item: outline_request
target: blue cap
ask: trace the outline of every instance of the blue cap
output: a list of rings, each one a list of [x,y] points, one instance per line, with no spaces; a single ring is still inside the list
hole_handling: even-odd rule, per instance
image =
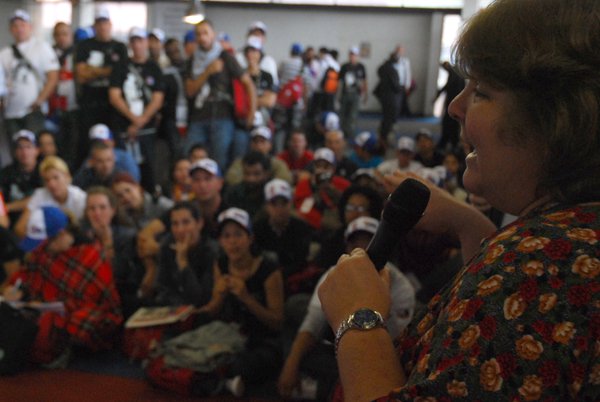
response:
[[[74,39],[76,43],[95,36],[94,28],[90,27],[86,27],[84,28],[79,28],[75,31],[74,35]]]
[[[357,135],[354,139],[354,144],[359,147],[365,150],[370,152],[376,149],[377,141],[377,136],[369,131],[364,131]]]
[[[53,206],[45,206],[32,211],[27,224],[26,237],[20,242],[19,246],[23,251],[28,252],[33,250],[47,239],[56,235],[68,225],[69,221],[68,217],[60,208]]]
[[[184,36],[184,43],[195,42],[196,40],[196,38],[195,31],[192,29],[186,32]]]
[[[294,55],[298,55],[302,53],[303,51],[303,46],[299,43],[293,43],[291,47],[291,53]]]

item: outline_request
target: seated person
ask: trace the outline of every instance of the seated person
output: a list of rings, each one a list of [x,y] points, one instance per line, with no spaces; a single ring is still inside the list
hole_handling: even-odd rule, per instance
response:
[[[8,281],[12,274],[20,269],[23,253],[18,247],[18,241],[14,235],[8,230],[6,226],[0,225],[0,293],[8,285]]]
[[[107,187],[91,187],[87,192],[85,215],[82,225],[82,231],[88,237],[97,242],[104,258],[110,262],[113,272],[113,277],[122,302],[124,316],[127,317],[133,313],[139,305],[138,290],[144,276],[144,268],[136,254],[135,241],[136,229],[116,224],[117,202],[115,195]]]
[[[130,153],[125,150],[115,147],[115,143],[113,135],[109,128],[104,124],[96,124],[89,129],[89,136],[90,142],[100,141],[113,148],[115,157],[115,165],[117,170],[129,173],[138,183],[141,179],[139,167]],[[82,167],[83,168],[89,165],[87,161]]]
[[[209,158],[208,153],[206,146],[200,143],[199,143],[192,145],[187,154],[188,158],[192,164],[199,160]]]
[[[356,164],[358,168],[375,168],[383,162],[383,157],[378,154],[378,137],[373,133],[366,131],[357,135],[354,139],[353,151],[350,156],[350,159]]]
[[[336,163],[336,169],[335,171],[336,175],[343,177],[349,180],[358,168],[356,164],[348,156],[349,151],[347,146],[347,142],[342,131],[338,129],[339,130],[330,130],[325,132],[325,147],[326,147],[333,151]]]
[[[67,165],[61,158],[54,156],[48,156],[39,164],[39,171],[44,183],[44,187],[36,189],[32,195],[24,211],[17,222],[14,229],[16,235],[20,238],[24,237],[31,211],[43,206],[55,206],[63,209],[72,214],[78,222],[83,216],[85,207],[86,193],[81,189],[71,184],[71,177],[69,169]]]
[[[219,215],[219,233],[218,240],[223,253],[213,268],[214,281],[211,300],[200,309],[215,318],[227,322],[235,322],[240,324],[240,331],[248,337],[245,350],[237,356],[225,376],[231,378],[240,377],[242,385],[258,384],[275,377],[280,367],[281,359],[280,332],[283,319],[284,291],[283,280],[281,272],[273,261],[256,252],[253,246],[253,231],[248,213],[238,208],[229,208]],[[237,397],[244,393],[239,392]]]
[[[39,173],[38,164],[38,160],[39,150],[37,141],[34,134],[30,131],[26,130],[20,130],[12,136],[13,156],[13,162],[9,165],[0,170],[0,190],[2,191],[11,223],[14,225],[22,212],[26,209],[29,201],[29,197],[33,194],[34,190],[42,186],[42,181]]]
[[[37,138],[39,146],[40,156],[40,161],[47,156],[59,156],[58,149],[56,144],[56,140],[54,134],[50,131],[44,130],[38,133]]]
[[[188,158],[181,157],[175,161],[171,175],[172,183],[170,194],[170,198],[175,202],[193,200],[194,195],[191,189],[191,177],[189,172],[192,164]]]
[[[415,142],[411,137],[403,136],[397,140],[396,149],[396,158],[386,160],[377,166],[376,171],[382,175],[391,174],[397,170],[401,170],[401,171],[418,173],[423,167],[421,163],[415,160]]]
[[[203,306],[211,299],[213,282],[213,265],[216,260],[218,245],[213,239],[203,237],[202,232],[204,220],[196,203],[184,201],[175,204],[169,212],[170,232],[163,241],[160,250],[155,304],[172,306],[176,305],[191,304],[198,306]]]
[[[292,131],[287,142],[287,149],[279,153],[277,157],[285,162],[292,174],[293,178],[292,184],[296,184],[299,178],[307,177],[310,173],[308,171],[310,164],[314,158],[313,152],[306,148],[308,144],[305,133],[297,128],[296,130]]]
[[[317,380],[317,400],[322,401],[329,400],[333,387],[337,381],[338,374],[333,346],[331,342],[332,334],[329,330],[325,316],[318,298],[316,289],[311,297],[305,317],[294,339],[289,353],[286,359],[278,381],[278,388],[281,395],[285,398],[291,397],[294,391],[299,392],[301,372]],[[392,313],[388,323],[388,330],[392,336],[399,336],[412,318],[415,307],[415,293],[410,283],[398,269],[389,263],[384,269],[388,271],[392,304]],[[349,253],[356,248],[366,248],[376,232],[379,220],[369,217],[362,216],[350,222],[344,233],[345,252]],[[317,285],[317,289],[326,278],[327,271]]]
[[[265,126],[259,126],[251,131],[250,135],[251,137],[249,150],[259,152],[268,157],[270,162],[269,176],[275,178],[279,178],[291,183],[292,181],[292,175],[285,162],[271,155],[272,147],[272,134],[270,129]],[[240,183],[243,179],[243,174],[242,163],[243,157],[234,160],[226,173],[225,180],[227,185],[232,185]]]
[[[270,178],[270,159],[262,153],[257,151],[249,151],[242,159],[243,181],[227,188],[224,198],[225,202],[228,206],[237,207],[246,210],[254,221],[258,213],[262,211],[264,206],[264,187],[266,183]]]
[[[421,128],[417,133],[415,138],[416,144],[416,151],[415,160],[419,162],[425,167],[432,168],[443,164],[444,155],[437,149],[431,131],[425,128]]]
[[[264,190],[266,215],[255,221],[254,230],[256,243],[262,250],[269,251],[275,254],[283,272],[284,279],[306,267],[310,243],[313,236],[313,228],[305,221],[293,215],[292,198],[292,189],[288,183],[280,179],[273,179],[266,184]]]
[[[87,163],[78,171],[73,180],[75,185],[85,190],[93,186],[99,186],[110,187],[115,174],[121,170],[116,166],[114,148],[101,141],[96,140],[91,143],[90,150],[90,155]]]
[[[335,159],[333,151],[327,148],[320,148],[315,151],[313,166],[313,171],[310,177],[299,181],[296,187],[294,197],[294,204],[299,216],[307,221],[311,226],[317,230],[321,230],[324,216],[331,218],[326,222],[325,229],[335,229],[341,225],[337,216],[337,204],[343,191],[350,186],[350,182],[343,178],[334,174],[335,170]]]
[[[380,218],[383,207],[383,197],[375,190],[370,187],[356,185],[352,185],[343,192],[338,203],[338,211],[341,227],[332,233],[319,239],[320,245],[319,251],[315,259],[316,264],[322,269],[325,270],[335,264],[346,248],[346,243],[344,237],[344,233],[349,223],[360,217],[371,217],[376,219]]]
[[[118,222],[123,225],[134,228],[138,230],[142,228],[155,218],[159,218],[171,208],[173,204],[171,200],[163,196],[155,197],[145,192],[138,182],[129,174],[125,172],[120,172],[114,175],[111,187],[117,198],[119,203],[118,214]]]
[[[32,348],[30,359],[37,363],[46,364],[53,363],[57,365],[66,363],[70,347],[76,346],[95,351],[112,347],[118,338],[118,330],[122,322],[119,296],[115,287],[110,263],[102,257],[98,249],[92,244],[86,243],[75,224],[62,210],[54,206],[45,206],[32,210],[27,226],[27,235],[20,245],[23,250],[31,253],[27,256],[25,265],[11,276],[10,281],[11,285],[4,290],[4,297],[9,301],[51,302],[64,301],[65,313],[61,314],[54,311],[41,312],[38,321],[39,329]]]

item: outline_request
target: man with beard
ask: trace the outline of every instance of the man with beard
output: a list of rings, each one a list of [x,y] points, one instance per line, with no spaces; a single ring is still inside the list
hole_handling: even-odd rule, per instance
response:
[[[229,187],[225,195],[226,202],[231,206],[237,207],[246,210],[252,219],[256,217],[258,212],[262,210],[265,203],[264,192],[264,187],[270,176],[270,160],[268,156],[258,151],[251,151],[242,158],[243,179],[241,183]]]

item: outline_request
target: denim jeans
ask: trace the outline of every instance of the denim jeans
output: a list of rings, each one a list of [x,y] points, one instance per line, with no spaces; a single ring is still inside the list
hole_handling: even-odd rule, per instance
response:
[[[229,119],[216,119],[207,121],[191,121],[188,127],[186,143],[186,154],[192,146],[199,143],[207,146],[210,157],[216,161],[221,169],[225,170],[230,163],[229,155],[230,149],[233,143],[235,129],[233,120]]]

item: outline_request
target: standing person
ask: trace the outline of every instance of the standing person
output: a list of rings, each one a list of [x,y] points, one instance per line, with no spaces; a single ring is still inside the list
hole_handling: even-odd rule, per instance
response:
[[[63,157],[72,168],[75,164],[79,137],[78,130],[76,88],[74,74],[74,57],[73,34],[71,26],[64,22],[58,22],[54,27],[53,32],[54,44],[53,48],[58,58],[60,68],[56,90],[50,97],[50,103],[49,118],[56,126],[58,145]]]
[[[113,113],[112,120],[113,130],[119,135],[119,140],[124,142],[126,148],[140,166],[141,176],[141,183],[145,190],[151,193],[155,192],[155,181],[153,164],[157,114],[162,106],[164,98],[164,85],[162,73],[159,66],[149,58],[147,35],[146,31],[140,28],[132,28],[129,37],[129,42],[132,53],[131,58],[115,67],[110,75],[109,92],[109,100],[111,105],[117,113]]]
[[[30,15],[23,10],[18,9],[9,17],[9,29],[15,43],[0,50],[0,66],[3,71],[7,90],[3,105],[4,111],[6,132],[10,136],[23,128],[37,133],[45,128],[45,116],[48,111],[47,101],[57,86],[59,65],[56,55],[49,44],[34,38]]]
[[[264,22],[260,21],[253,21],[248,28],[246,38],[255,37],[261,42],[261,49],[264,48],[266,41],[268,28]],[[264,54],[260,61],[260,69],[270,74],[273,80],[273,85],[278,86],[279,84],[279,78],[278,74],[277,63],[273,57],[267,54]],[[236,57],[243,69],[247,67],[246,61],[243,54],[238,54]]]
[[[397,55],[397,60],[394,66],[398,73],[400,85],[405,90],[401,92],[402,98],[401,96],[399,116],[406,116],[410,117],[411,113],[408,103],[408,98],[413,88],[413,81],[410,60],[405,54],[405,50],[404,46],[400,45],[396,47],[395,51]]]
[[[188,102],[185,91],[184,84],[184,77],[186,65],[180,42],[174,38],[168,38],[164,45],[165,53],[169,61],[169,65],[163,69],[165,85],[165,93],[163,107],[161,111],[160,131],[162,132],[168,142],[173,160],[176,160],[184,154],[183,145],[188,123]]]
[[[112,38],[112,25],[108,9],[99,7],[95,12],[94,32],[95,36],[84,40],[77,44],[75,55],[75,74],[76,80],[80,87],[79,103],[80,107],[80,134],[79,151],[76,166],[81,165],[88,154],[89,148],[88,134],[91,127],[98,123],[107,124],[111,122],[113,111],[110,105],[108,92],[110,75],[116,66],[127,61],[128,55],[126,45]]]
[[[355,134],[355,129],[361,98],[364,104],[368,98],[366,69],[363,64],[359,62],[359,48],[355,46],[349,50],[349,61],[341,66],[339,77],[341,84],[341,90],[340,109],[339,113],[341,122],[341,126],[346,138],[353,138]]]
[[[188,98],[192,99],[189,117],[186,151],[194,144],[199,143],[209,146],[209,153],[223,169],[230,165],[230,149],[233,144],[235,129],[233,113],[233,93],[232,80],[236,78],[240,80],[246,90],[250,104],[247,118],[245,123],[247,130],[253,126],[254,116],[256,109],[256,91],[253,83],[248,73],[244,72],[234,57],[228,52],[223,50],[220,44],[216,39],[216,35],[211,21],[206,19],[195,26],[195,32],[198,48],[188,62],[188,67],[185,80],[185,87]]]
[[[598,400],[600,396],[598,343],[600,323],[600,265],[597,240],[600,223],[600,61],[597,56],[600,38],[600,3],[594,0],[567,2],[559,0],[497,0],[474,16],[463,29],[455,48],[458,67],[470,81],[450,106],[450,114],[459,121],[465,141],[475,148],[466,158],[465,188],[501,210],[520,217],[497,232],[493,224],[474,208],[458,201],[442,190],[430,186],[431,200],[417,228],[431,232],[442,229],[459,236],[466,265],[412,322],[394,354],[392,341],[375,319],[371,331],[341,330],[338,334],[338,363],[346,400],[410,401],[419,400]],[[336,331],[351,313],[364,306],[387,315],[390,299],[385,285],[362,249],[342,257],[318,293],[331,327]],[[404,176],[387,177],[389,185],[397,185]],[[375,317],[370,311],[363,316]]]
[[[148,45],[150,58],[162,69],[166,68],[170,64],[169,60],[164,51],[165,33],[161,28],[155,28],[148,32]]]
[[[400,78],[400,62],[402,51],[402,47],[398,46],[388,59],[378,68],[377,73],[379,81],[373,92],[381,104],[382,108],[382,119],[379,130],[380,144],[387,145],[388,136],[396,121],[405,98],[407,89],[406,84],[406,75]]]
[[[442,151],[450,150],[451,151],[457,151],[458,149],[460,133],[460,127],[457,121],[451,117],[448,109],[451,101],[464,89],[465,83],[465,79],[455,71],[454,68],[448,61],[444,61],[441,65],[447,72],[448,76],[446,84],[438,90],[435,99],[439,98],[440,95],[445,92],[445,96],[441,129],[441,138],[436,147]]]

